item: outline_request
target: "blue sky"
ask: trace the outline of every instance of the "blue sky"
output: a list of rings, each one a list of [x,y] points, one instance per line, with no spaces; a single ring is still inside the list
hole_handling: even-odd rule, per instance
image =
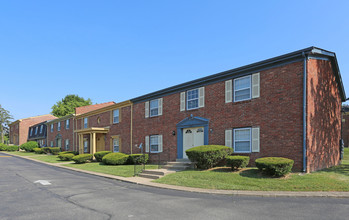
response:
[[[91,98],[94,103],[99,103],[111,101],[119,102],[174,85],[290,52],[312,46],[316,46],[336,53],[345,87],[349,86],[349,30],[348,1],[271,1],[193,0],[101,1],[88,1],[62,0],[58,1],[13,0],[0,2],[0,77],[2,93],[0,97],[0,104],[11,112],[15,119],[50,113],[53,105],[68,94],[77,94],[85,98]]]

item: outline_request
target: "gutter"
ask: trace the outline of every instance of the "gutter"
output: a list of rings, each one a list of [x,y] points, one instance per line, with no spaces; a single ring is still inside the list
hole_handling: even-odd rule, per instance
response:
[[[303,58],[304,56],[303,71],[303,172],[306,172],[307,170],[306,161],[307,163],[307,150],[306,146],[307,132],[307,121],[306,123],[307,115],[307,111],[306,113],[307,107],[306,108],[307,104],[307,57],[303,51],[302,53]]]

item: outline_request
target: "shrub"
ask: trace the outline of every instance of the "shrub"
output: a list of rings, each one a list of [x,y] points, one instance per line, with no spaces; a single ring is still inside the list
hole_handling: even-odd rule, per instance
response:
[[[50,148],[49,149],[50,153],[53,155],[58,155],[61,150],[59,147],[52,147]]]
[[[50,147],[45,147],[41,148],[45,154],[51,153],[50,152]]]
[[[264,173],[274,176],[283,176],[291,172],[292,166],[293,168],[294,161],[290,159],[279,157],[263,157],[265,158],[260,158],[255,161],[257,168]]]
[[[26,151],[29,152],[33,152],[34,147],[35,148],[38,148],[39,147],[37,142],[33,141],[28,141],[30,142],[25,143],[20,146],[21,149]]]
[[[231,167],[233,171],[241,168],[245,168],[248,164],[250,159],[250,157],[246,156],[227,156],[226,159],[226,164]]]
[[[196,162],[197,167],[200,169],[207,169],[211,168],[215,166],[227,156],[231,153],[232,153],[232,149],[228,147],[219,145],[203,145],[186,150],[186,153],[188,157],[191,161]]]
[[[18,151],[19,150],[19,146],[14,145],[8,146],[10,145],[4,145],[4,150],[7,151]]]
[[[58,158],[63,161],[68,161],[72,160],[73,156],[74,157],[76,156],[72,153],[66,153],[64,154],[60,154],[59,153]]]
[[[143,164],[147,163],[149,159],[149,155],[147,154],[131,154],[128,159],[126,163],[129,164]]]
[[[82,154],[72,157],[72,159],[75,163],[80,164],[85,163],[89,160],[92,160],[93,156],[92,154]]]
[[[126,164],[127,161],[129,157],[129,155],[121,153],[109,153],[102,158],[102,162],[105,164],[110,165],[121,165]]]
[[[5,151],[7,146],[7,145],[0,143],[0,151]]]
[[[44,152],[42,148],[34,148],[33,151],[37,154],[43,154]]]
[[[76,151],[65,151],[58,153],[58,155],[67,154],[72,154],[76,155],[80,154]]]
[[[102,158],[106,155],[113,152],[109,151],[98,151],[100,152],[96,152],[94,155],[96,159],[97,162],[102,162]]]

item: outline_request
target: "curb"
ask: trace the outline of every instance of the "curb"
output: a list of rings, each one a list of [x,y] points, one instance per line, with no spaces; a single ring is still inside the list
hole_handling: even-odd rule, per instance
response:
[[[349,198],[349,192],[333,191],[329,192],[325,191],[303,191],[299,192],[289,191],[254,191],[232,190],[223,190],[207,189],[190,187],[170,185],[151,182],[153,180],[139,177],[123,177],[89,171],[74,168],[70,167],[62,166],[62,164],[49,163],[24,156],[15,155],[5,152],[0,152],[2,153],[13,156],[52,166],[70,170],[77,172],[93,175],[110,179],[118,180],[123,182],[141,185],[159,188],[190,192],[210,194],[228,195],[237,196],[247,196],[270,197],[315,197],[338,198]]]

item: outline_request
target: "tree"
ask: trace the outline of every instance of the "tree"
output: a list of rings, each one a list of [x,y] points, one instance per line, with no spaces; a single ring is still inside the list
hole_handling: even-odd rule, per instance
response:
[[[55,105],[52,106],[52,114],[57,117],[62,117],[67,115],[72,114],[75,112],[75,108],[78,107],[90,105],[92,104],[92,101],[88,98],[86,101],[84,98],[80,97],[77,95],[67,95],[62,101],[58,101]]]
[[[1,137],[0,135],[1,141],[0,143],[3,143],[4,141],[5,131],[7,134],[9,130],[8,125],[10,124],[10,120],[13,119],[13,118],[9,111],[5,109],[0,105],[0,129]]]

